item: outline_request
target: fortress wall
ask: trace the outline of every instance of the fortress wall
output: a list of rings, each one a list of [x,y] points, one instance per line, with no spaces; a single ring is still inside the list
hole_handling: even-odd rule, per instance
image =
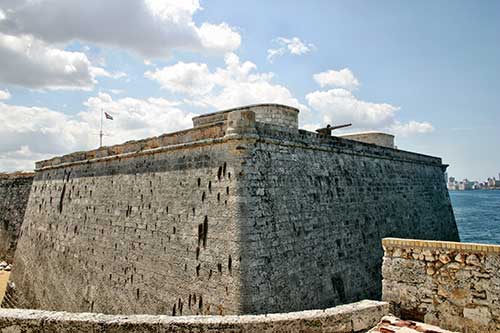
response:
[[[336,307],[329,309],[280,314],[232,316],[193,316],[177,317],[142,315],[119,316],[85,313],[76,313],[24,310],[12,310],[0,309],[0,331],[11,332],[37,333],[42,331],[56,333],[76,332],[136,333],[199,332],[229,332],[233,333],[276,332],[296,333],[301,332],[323,332],[338,333],[365,332],[375,326],[381,318],[389,313],[389,304],[382,302],[366,301]]]
[[[443,175],[443,167],[440,159],[338,138],[321,137],[312,133],[301,131],[298,136],[287,132],[277,132],[262,124],[257,128],[259,136],[254,145],[248,147],[249,159],[244,168],[244,199],[248,210],[242,222],[243,253],[250,257],[242,265],[244,312],[257,313],[292,311],[301,309],[322,308],[367,298],[375,299],[381,297],[381,261],[383,253],[380,243],[383,237],[408,237],[428,239],[458,240],[458,233]]]
[[[17,173],[15,174],[0,174],[0,260],[12,261],[16,248],[19,233],[21,228],[33,178],[33,173]]]
[[[494,332],[500,331],[500,246],[480,244],[445,242],[436,242],[406,239],[391,239],[383,239],[383,244],[385,251],[383,263],[383,299],[391,303],[393,310],[404,318],[423,321],[440,326],[447,329],[473,333]]]
[[[17,300],[16,307],[79,312],[83,311],[126,314],[137,313],[179,315],[202,314],[231,314],[240,312],[240,256],[238,218],[239,199],[236,184],[241,163],[238,151],[232,143],[223,144],[214,139],[209,145],[201,141],[195,144],[172,146],[166,150],[154,153],[138,152],[109,159],[88,160],[70,164],[71,156],[38,164],[46,168],[37,171],[33,185],[11,278],[16,283],[15,295],[9,295],[9,299]],[[57,167],[56,162],[67,161],[62,167]]]

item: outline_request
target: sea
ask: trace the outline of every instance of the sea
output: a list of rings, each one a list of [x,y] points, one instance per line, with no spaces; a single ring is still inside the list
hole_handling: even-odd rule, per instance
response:
[[[458,228],[461,241],[466,242],[493,244],[500,245],[500,190],[472,190],[470,191],[450,191],[450,196]]]

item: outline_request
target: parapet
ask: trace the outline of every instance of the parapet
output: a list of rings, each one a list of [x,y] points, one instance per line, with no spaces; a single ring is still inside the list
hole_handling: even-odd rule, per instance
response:
[[[366,143],[373,144],[389,148],[395,148],[394,141],[394,135],[386,133],[380,132],[373,132],[368,132],[351,133],[339,135],[337,136],[347,139]]]
[[[235,108],[202,115],[193,118],[193,126],[196,128],[205,125],[213,124],[221,122],[226,122],[228,119],[228,115],[236,111],[250,111],[255,113],[255,121],[288,128],[291,129],[298,129],[298,118],[299,110],[289,106],[278,104],[258,104]]]
[[[128,158],[140,155],[144,156],[163,152],[216,143],[224,142],[228,140],[246,138],[246,139],[265,138],[283,144],[304,145],[310,148],[315,147],[319,149],[340,150],[358,155],[362,152],[369,155],[384,156],[388,158],[402,159],[414,162],[442,166],[442,160],[438,158],[394,149],[394,135],[380,132],[369,132],[349,134],[334,136],[326,136],[298,129],[298,118],[299,110],[289,106],[277,104],[259,104],[235,108],[202,115],[193,118],[194,127],[176,132],[163,134],[159,136],[131,141],[111,146],[107,146],[92,150],[76,152],[36,163],[35,170],[40,171],[45,169],[65,167],[72,165],[100,161],[109,161],[115,159]]]

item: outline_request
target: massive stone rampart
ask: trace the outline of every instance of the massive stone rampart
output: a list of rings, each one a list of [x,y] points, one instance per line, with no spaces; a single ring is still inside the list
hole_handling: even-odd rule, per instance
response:
[[[39,162],[18,248],[12,279],[16,284],[15,299],[20,307],[82,312],[173,314],[230,314],[283,312],[326,307],[380,295],[381,238],[387,236],[458,240],[458,235],[443,175],[441,159],[339,138],[320,136],[288,126],[296,115],[296,109],[279,107],[275,117],[258,117],[258,106],[219,113],[212,120],[200,123],[194,129]],[[261,115],[271,114],[272,106],[266,105]]]
[[[287,311],[329,306],[367,298],[376,299],[381,297],[381,267],[383,252],[380,244],[382,237],[417,237],[425,239],[458,240],[458,233],[443,175],[441,159],[334,137],[330,138],[303,131],[298,134],[276,130],[262,123],[257,129],[258,139],[247,147],[249,156],[242,170],[246,176],[242,180],[242,201],[246,203],[246,210],[240,222],[242,226],[243,251],[246,259],[242,264],[244,308],[250,312]]]
[[[423,321],[449,329],[473,333],[500,332],[500,246],[492,245],[404,239],[384,239],[383,244],[385,251],[383,263],[383,300],[390,302],[395,312],[404,318]]]
[[[13,173],[11,174],[0,174],[0,260],[12,261],[15,251],[19,234],[23,220],[34,174],[32,173]]]

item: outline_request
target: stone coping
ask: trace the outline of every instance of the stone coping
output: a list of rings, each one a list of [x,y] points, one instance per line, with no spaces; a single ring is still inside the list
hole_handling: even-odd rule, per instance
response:
[[[411,239],[389,238],[384,238],[382,241],[382,245],[385,247],[411,247],[434,248],[438,248],[454,250],[461,250],[475,252],[479,252],[500,253],[500,245],[481,244],[475,243],[465,243],[457,242],[441,241],[421,240]]]
[[[94,313],[76,313],[23,309],[0,309],[0,330],[15,327],[22,327],[27,328],[22,332],[39,332],[35,329],[43,328],[57,328],[56,332],[63,332],[70,328],[72,332],[80,332],[79,328],[84,327],[88,329],[97,327],[107,332],[123,332],[122,328],[135,332],[173,332],[179,330],[183,332],[200,331],[211,331],[250,332],[256,331],[305,332],[313,331],[318,332],[351,332],[365,331],[376,325],[381,318],[389,313],[389,303],[380,301],[364,300],[358,302],[321,310],[309,310],[297,312],[256,315],[200,316],[135,315],[109,315]]]
[[[363,131],[359,132],[350,132],[346,133],[332,134],[333,136],[342,137],[354,136],[363,135],[369,135],[373,134],[390,136],[392,137],[396,137],[393,134],[384,132],[376,131]]]

